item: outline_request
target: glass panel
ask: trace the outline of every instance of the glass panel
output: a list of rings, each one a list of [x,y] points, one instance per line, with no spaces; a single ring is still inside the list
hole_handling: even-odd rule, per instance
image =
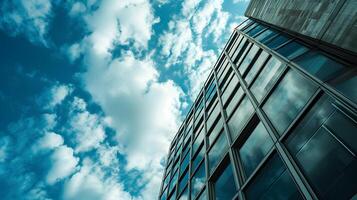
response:
[[[214,121],[218,116],[220,114],[220,110],[221,110],[219,105],[220,104],[216,103],[215,107],[211,114],[209,115],[206,123],[207,127],[207,129],[208,131],[211,127]]]
[[[249,31],[248,33],[247,31],[247,35],[251,36],[252,37],[253,37],[258,33],[262,31],[265,27],[266,26],[260,25],[257,26]]]
[[[182,174],[184,170],[185,170],[189,163],[190,158],[190,154],[189,153],[187,154],[186,155],[182,162],[180,169],[180,174]]]
[[[251,90],[258,102],[260,102],[268,91],[271,89],[275,82],[278,78],[280,74],[283,70],[283,66],[285,66],[279,60],[273,57],[271,57],[271,58],[263,69],[260,73],[257,78],[253,83]]]
[[[295,59],[294,58],[294,62],[300,66],[308,72],[323,81],[325,81],[338,76],[347,67],[337,62],[318,52],[314,51],[311,51],[307,53]]]
[[[254,22],[253,24],[249,26],[245,29],[242,31],[245,33],[249,32],[251,30],[257,26],[259,24]]]
[[[243,75],[246,70],[248,67],[248,66],[252,64],[252,61],[255,56],[257,53],[259,49],[259,47],[255,45],[253,45],[248,54],[247,54],[242,62],[238,67],[239,70],[242,75]]]
[[[195,157],[192,163],[191,169],[192,167],[192,171],[193,173],[201,161],[204,157],[205,149],[203,148],[203,144],[200,148],[200,149],[198,153]]]
[[[236,186],[234,180],[233,170],[231,164],[229,163],[228,165],[220,175],[216,182],[214,184],[215,196],[216,200],[225,200],[232,199],[237,192]]]
[[[224,78],[229,77],[229,75],[227,76],[227,73],[230,74],[231,74],[231,70],[230,70],[231,68],[229,64],[227,64],[227,65],[224,69],[222,73],[223,74],[218,74],[218,81],[221,86]]]
[[[273,142],[263,124],[260,122],[256,127],[243,145],[240,149],[239,152],[245,172],[245,173],[248,178],[258,165],[268,153],[272,147],[273,146]]]
[[[203,125],[199,132],[198,136],[195,140],[193,146],[193,152],[191,153],[195,154],[195,153],[204,139],[205,133]]]
[[[244,98],[238,107],[235,112],[229,120],[228,122],[228,126],[233,140],[234,139],[238,136],[245,125],[249,120],[252,115],[253,115],[254,111],[253,105],[251,104],[250,100],[246,97],[244,97]]]
[[[262,66],[264,62],[265,62],[269,55],[267,52],[263,51],[261,53],[249,71],[245,79],[248,85],[250,85],[250,84]]]
[[[242,37],[240,34],[240,36],[235,38],[234,44],[228,51],[229,56],[232,57],[233,54],[240,42],[241,42]]]
[[[189,176],[188,169],[182,177],[179,183],[178,192],[178,194],[180,194],[182,190],[183,190],[187,183]]]
[[[309,50],[307,47],[297,42],[293,41],[285,45],[277,50],[276,51],[283,56],[289,59],[293,59],[301,55]]]
[[[242,60],[245,56],[247,52],[248,52],[250,48],[253,44],[248,42],[246,43],[248,43],[246,48],[240,52],[240,55],[232,62],[237,65],[242,61]]]
[[[160,200],[166,200],[167,198],[167,192],[166,188],[164,192],[163,192],[161,197]]]
[[[339,80],[335,83],[332,84],[336,89],[344,95],[355,103],[357,104],[357,86],[356,88],[357,82],[357,70],[356,70],[351,73],[348,73],[347,76],[342,77],[341,80]]]
[[[200,166],[196,173],[194,175],[191,181],[191,199],[195,199],[194,198],[201,190],[204,187],[206,179],[206,174],[204,162],[200,165]]]
[[[225,89],[227,86],[229,82],[235,74],[234,73],[232,68],[229,68],[227,73],[220,81],[219,79],[220,85],[220,87],[221,91],[225,90]]]
[[[281,34],[279,35],[267,43],[266,46],[270,48],[270,49],[274,49],[278,47],[288,41],[289,39],[291,39],[286,36]]]
[[[245,193],[248,200],[252,199],[285,200],[303,199],[302,198],[299,193],[299,192],[281,160],[276,153],[263,167],[254,178],[247,188]]]
[[[297,162],[308,179],[317,192],[318,196],[324,199],[350,199],[357,191],[357,187],[355,187],[357,183],[357,162],[356,158],[346,147],[351,148],[354,152],[356,149],[356,136],[357,130],[356,123],[342,113],[333,106],[333,100],[323,97],[318,101],[292,133],[284,142],[291,154]],[[340,143],[344,142],[345,146]],[[339,142],[336,138],[339,138]]]
[[[221,117],[219,115],[218,119],[219,118],[214,127],[208,134],[209,134],[208,141],[209,145],[211,145],[212,144],[214,140],[217,136],[223,127],[223,122]]]
[[[264,105],[263,109],[275,127],[279,134],[282,134],[285,130],[296,117],[311,97],[316,91],[317,87],[299,73],[291,69],[285,76],[273,92],[269,98]]]
[[[264,44],[272,38],[278,34],[279,33],[275,31],[270,29],[268,29],[266,30],[257,36],[256,39],[257,40]]]
[[[207,200],[207,193],[205,188],[204,190],[197,199],[198,200]]]
[[[170,194],[173,189],[174,189],[177,182],[178,177],[178,173],[177,170],[173,176],[172,180],[170,181],[169,192],[170,190]]]
[[[228,117],[231,115],[235,107],[242,97],[244,93],[242,88],[240,87],[235,91],[236,92],[232,94],[233,96],[228,105],[226,108],[226,112]]]
[[[226,138],[224,130],[220,135],[219,137],[213,145],[209,152],[208,151],[209,165],[210,173],[213,170],[221,159],[226,150],[228,146],[228,144]]]
[[[179,199],[180,200],[189,200],[189,190],[187,186],[184,191],[181,195]]]
[[[241,58],[240,57],[243,53],[247,47],[249,43],[245,37],[244,37],[240,43],[238,47],[235,51],[232,57],[231,58],[233,62],[236,61],[237,58]]]
[[[252,22],[253,24],[253,21],[249,19],[247,19],[247,20],[241,23],[237,28],[237,29],[241,30],[245,28],[246,28],[246,25],[248,27]]]
[[[237,86],[239,82],[238,77],[236,76],[234,76],[229,83],[226,89],[226,90],[223,91],[221,99],[222,99],[223,104],[226,104],[226,102],[228,98],[231,94],[232,92]]]

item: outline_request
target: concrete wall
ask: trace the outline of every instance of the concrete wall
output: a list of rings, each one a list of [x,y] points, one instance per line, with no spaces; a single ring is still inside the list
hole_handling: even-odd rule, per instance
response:
[[[250,4],[247,9],[245,15],[249,17],[255,18],[291,31],[297,32],[310,37],[327,42],[350,51],[357,53],[357,0],[251,0]]]

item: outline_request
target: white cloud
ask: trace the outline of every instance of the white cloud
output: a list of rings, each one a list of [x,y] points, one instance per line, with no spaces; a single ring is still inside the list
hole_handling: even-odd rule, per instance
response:
[[[221,0],[213,0],[206,2],[206,3],[203,7],[203,8],[198,11],[197,10],[195,14],[192,18],[193,26],[193,30],[194,30],[196,34],[201,35],[204,29],[208,26],[212,19],[213,15],[216,11],[221,9],[223,1]]]
[[[64,85],[56,84],[50,90],[49,94],[45,94],[44,98],[45,97],[46,99],[48,95],[49,97],[48,103],[46,107],[51,109],[58,105],[62,103],[62,101],[73,91],[72,86],[68,85]]]
[[[64,142],[64,141],[61,135],[59,135],[53,132],[47,132],[43,137],[39,139],[38,144],[37,143],[36,148],[43,149],[53,149],[53,148],[61,146]]]
[[[75,170],[79,159],[74,156],[73,153],[73,149],[66,146],[61,146],[57,148],[56,148],[51,156],[51,162],[52,166],[47,175],[46,180],[48,184],[53,184],[58,181],[72,174]]]
[[[0,9],[1,13],[0,16],[0,28],[8,31],[8,33],[15,36],[19,34],[24,34],[31,42],[38,43],[42,44],[47,46],[48,42],[46,39],[46,37],[48,30],[48,25],[52,15],[52,6],[50,0],[33,0],[31,1],[27,0],[5,1],[1,5]]]

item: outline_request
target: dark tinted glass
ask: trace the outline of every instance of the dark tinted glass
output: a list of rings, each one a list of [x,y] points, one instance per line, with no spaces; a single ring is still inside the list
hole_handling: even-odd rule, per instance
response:
[[[204,161],[200,166],[196,173],[194,175],[191,181],[191,199],[195,199],[194,198],[201,190],[204,187],[206,179],[206,175]]]
[[[246,176],[249,177],[250,175],[267,154],[272,147],[273,146],[273,142],[265,128],[263,124],[260,122],[253,131],[246,141],[242,146],[239,151],[240,156],[245,172]]]
[[[287,42],[290,39],[287,36],[283,35],[279,34],[281,35],[279,35],[270,41],[265,45],[272,49],[274,49]]]
[[[184,170],[185,170],[189,163],[190,158],[190,154],[188,153],[187,153],[182,162],[180,169],[180,173],[181,175]]]
[[[180,200],[189,200],[189,190],[187,186],[184,191],[181,195],[179,199]]]
[[[256,39],[257,40],[264,44],[272,38],[278,34],[279,33],[275,31],[270,29],[268,29],[266,30],[257,36]]]
[[[259,74],[257,78],[253,83],[251,87],[251,90],[258,102],[260,102],[268,91],[270,90],[279,76],[284,67],[283,66],[282,62],[281,62],[277,59],[273,57],[271,57],[271,58],[267,63],[263,69]]]
[[[242,88],[240,86],[235,92],[231,95],[232,97],[230,101],[229,101],[227,106],[226,109],[227,116],[230,116],[232,114],[233,110],[239,101],[242,97],[244,93]]]
[[[357,86],[356,88],[357,82],[357,70],[354,71],[349,73],[343,77],[342,77],[336,82],[332,84],[333,86],[334,87],[345,96],[355,103],[357,104]]]
[[[262,199],[277,200],[287,200],[302,199],[293,181],[281,160],[276,153],[263,167],[248,186],[245,193],[248,200]]]
[[[165,188],[165,190],[162,194],[160,200],[166,200],[167,198],[167,191]]]
[[[269,54],[263,51],[261,53],[249,71],[245,78],[246,81],[248,85],[252,82],[253,79],[256,75],[259,70],[262,66],[264,62],[265,62],[269,55]]]
[[[177,182],[178,176],[178,172],[176,171],[172,178],[171,182],[170,180],[169,192],[171,193],[172,189],[173,191]]]
[[[305,46],[297,42],[293,41],[292,41],[277,50],[278,53],[287,58],[290,59],[297,58],[295,57],[299,56],[308,51],[308,48]]]
[[[232,92],[237,86],[239,82],[238,77],[236,76],[234,76],[229,83],[225,90],[223,91],[222,96],[222,101],[224,105],[227,101],[227,100],[231,94]]]
[[[207,200],[207,193],[205,188],[204,190],[197,199],[198,200]]]
[[[232,199],[236,193],[237,191],[233,176],[233,173],[232,168],[230,163],[219,176],[217,180],[215,181],[214,185],[215,195],[215,199],[218,200],[225,200]]]
[[[241,74],[245,74],[244,73],[248,67],[252,62],[253,59],[256,55],[259,49],[259,47],[255,45],[253,45],[250,50],[245,57],[238,67],[238,68],[241,73]]]
[[[243,53],[247,47],[249,43],[245,37],[241,40],[241,41],[239,45],[235,51],[234,49],[234,53],[232,57],[231,56],[232,61],[236,61]]]
[[[192,163],[192,171],[194,171],[197,167],[201,161],[204,157],[205,149],[203,148],[203,144],[200,149],[198,154],[197,155],[196,154]]]
[[[241,130],[243,129],[245,125],[253,114],[254,112],[254,108],[250,101],[247,97],[244,97],[244,98],[228,122],[228,126],[233,140],[234,139],[239,135]]]
[[[317,89],[317,87],[299,73],[293,70],[290,70],[276,88],[271,95],[264,105],[263,109],[277,130],[279,134],[282,134],[285,130],[296,117]]]
[[[199,129],[198,137],[195,140],[193,144],[193,148],[192,153],[195,154],[197,150],[202,143],[202,142],[204,139],[205,133],[203,125],[201,129]]]
[[[325,81],[338,76],[346,67],[340,63],[337,62],[333,60],[319,52],[315,51],[311,51],[307,53],[295,59],[294,58],[294,62],[300,66],[308,72],[323,81]]]
[[[178,192],[179,195],[183,190],[187,183],[189,177],[189,173],[187,169],[182,177],[179,183]]]
[[[209,168],[210,172],[216,167],[219,161],[220,161],[228,146],[228,143],[226,139],[225,132],[222,132],[219,137],[213,145],[213,146],[208,153],[209,164]]]
[[[321,98],[317,103],[305,117],[302,121],[289,136],[285,142],[288,149],[302,170],[305,175],[316,191],[317,194],[324,199],[350,199],[357,191],[357,175],[356,145],[356,136],[357,130],[356,123],[333,106],[331,100],[326,98]]]
[[[247,31],[247,35],[251,36],[252,37],[253,37],[258,33],[262,31],[265,27],[266,26],[260,25],[257,26],[249,31],[248,33]]]
[[[211,145],[217,136],[220,132],[223,127],[223,122],[221,117],[218,117],[218,120],[212,129],[210,130],[208,139],[209,145]]]
[[[239,55],[234,61],[233,60],[234,64],[238,65],[243,59],[253,44],[248,42],[247,43],[244,47],[243,45],[243,49],[242,49],[240,53],[239,51]]]

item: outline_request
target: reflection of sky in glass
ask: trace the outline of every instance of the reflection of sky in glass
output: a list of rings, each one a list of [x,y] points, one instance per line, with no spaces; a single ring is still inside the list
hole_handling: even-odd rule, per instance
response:
[[[185,190],[181,195],[179,199],[180,200],[188,200],[189,198],[189,191],[187,186],[185,189]]]
[[[258,51],[259,49],[259,47],[255,45],[253,45],[249,51],[249,52],[245,57],[241,64],[238,67],[238,68],[242,75],[245,71],[250,64],[251,64],[254,57]]]
[[[235,194],[237,190],[235,184],[233,176],[233,172],[232,169],[231,164],[229,164],[217,180],[214,185],[215,190],[216,200],[221,200],[232,199]]]
[[[256,40],[261,41],[259,42],[264,43],[270,39],[277,34],[277,32],[270,29],[267,29],[256,37]]]
[[[238,90],[237,90],[232,98],[229,103],[226,109],[227,116],[230,116],[232,113],[234,108],[242,97],[244,93],[242,88],[240,86]]]
[[[205,170],[205,166],[204,163],[202,163],[197,171],[194,175],[191,181],[191,199],[193,199],[195,197],[205,184],[206,176]]]
[[[241,158],[245,171],[247,178],[251,174],[261,161],[267,154],[272,147],[273,146],[273,142],[265,128],[261,121],[253,131],[239,151]]]
[[[184,173],[186,174],[182,176],[184,177],[180,180],[178,191],[179,191],[179,194],[184,188],[185,187],[188,180],[189,175],[188,170]]]
[[[217,136],[223,127],[223,122],[221,117],[219,115],[219,119],[218,121],[214,126],[210,132],[211,133],[208,133],[209,135],[208,140],[210,146],[214,140]]]
[[[250,101],[247,97],[244,97],[244,98],[228,122],[228,126],[231,134],[232,135],[232,139],[236,138],[245,124],[249,119],[250,116],[254,113],[254,109],[253,106]]]
[[[220,108],[218,104],[218,102],[217,102],[212,112],[209,116],[206,123],[207,127],[207,129],[208,131],[211,127],[214,121],[220,113]]]
[[[207,200],[207,195],[206,188],[200,195],[197,200]]]
[[[236,64],[236,65],[240,63],[245,56],[248,51],[253,44],[247,41],[247,44],[249,44],[244,46],[244,51],[242,48],[242,53],[240,55],[237,59],[238,60],[234,60],[234,64]]]
[[[241,41],[238,47],[235,51],[232,57],[230,58],[234,61],[235,61],[238,55],[245,43],[246,43],[247,39],[244,37]]]
[[[241,39],[242,39],[242,35],[239,35],[239,36],[235,38],[234,43],[230,48],[228,51],[229,56],[233,56],[232,55],[236,49],[239,44]]]
[[[300,111],[311,97],[317,88],[310,82],[300,74],[292,70],[290,70],[276,88],[267,101],[264,105],[263,109],[266,113],[279,133],[282,134],[284,131],[295,118]]]
[[[171,192],[177,182],[178,174],[177,170],[175,173],[175,174],[172,179],[170,183],[169,190]]]
[[[233,77],[226,88],[223,92],[222,97],[221,96],[223,104],[225,104],[230,95],[234,89],[237,85],[239,81],[237,76],[234,75]]]
[[[291,42],[286,45],[285,45],[276,51],[285,57],[289,59],[292,59],[308,51],[308,48],[301,44],[293,41],[294,42]]]
[[[211,173],[213,169],[214,169],[223,155],[223,154],[228,146],[227,141],[225,136],[225,132],[222,132],[219,137],[213,145],[208,154],[209,162],[209,168]]]
[[[192,170],[193,171],[194,171],[202,159],[203,159],[205,151],[205,147],[204,149],[203,146],[202,146],[199,151],[199,152],[194,159],[191,166]]]
[[[251,88],[251,90],[254,95],[259,102],[261,101],[263,97],[272,86],[275,81],[277,78],[279,73],[282,71],[283,67],[282,63],[277,59],[273,57],[268,61],[268,62],[257,78],[254,82]]]
[[[255,62],[249,71],[246,77],[245,78],[246,81],[248,85],[249,85],[259,69],[260,69],[262,65],[265,61],[267,58],[269,54],[267,52],[263,51],[262,51],[260,55]]]

